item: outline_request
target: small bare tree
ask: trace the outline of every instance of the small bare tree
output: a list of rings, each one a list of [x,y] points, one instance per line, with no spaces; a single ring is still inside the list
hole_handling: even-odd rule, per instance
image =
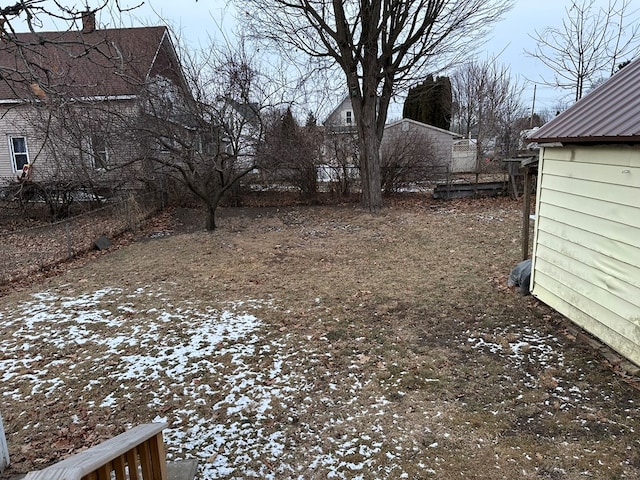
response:
[[[321,167],[330,184],[332,191],[343,197],[348,197],[352,192],[353,187],[360,178],[359,167],[359,143],[356,134],[329,131],[325,136],[323,149],[324,151],[324,161]]]
[[[437,153],[431,138],[414,130],[396,132],[392,135],[385,134],[381,148],[382,174],[382,187],[385,194],[396,193],[411,185],[415,185],[433,178],[438,173],[436,167],[447,168],[437,157]]]
[[[155,178],[173,179],[186,187],[201,203],[206,211],[206,230],[216,229],[215,213],[222,199],[243,177],[256,168],[256,152],[264,134],[262,116],[263,104],[254,100],[263,93],[258,90],[260,74],[246,45],[241,42],[237,45],[214,46],[198,59],[183,54],[183,67],[190,90],[173,92],[164,86],[153,86],[147,89],[147,99],[137,122],[130,127],[148,148],[143,159]]]
[[[540,76],[543,84],[571,91],[575,102],[579,100],[590,83],[596,82],[600,76],[612,76],[621,62],[627,57],[632,58],[637,55],[640,41],[640,23],[638,23],[638,10],[633,10],[632,0],[611,0],[603,7],[599,7],[594,0],[572,0],[565,10],[566,15],[560,27],[548,27],[535,33],[532,37],[537,43],[535,50],[525,52],[537,59],[551,71],[551,77]]]
[[[321,159],[322,134],[314,121],[308,121],[306,125],[300,127],[294,117],[289,107],[284,112],[277,110],[272,114],[271,119],[266,129],[265,140],[261,146],[259,153],[259,161],[261,169],[266,173],[267,179],[270,183],[283,183],[294,186],[298,189],[304,200],[312,202],[316,201],[318,192],[318,171]]]
[[[508,68],[500,65],[493,58],[482,61],[472,61],[463,65],[452,75],[453,101],[454,108],[452,126],[454,130],[466,137],[475,137],[477,153],[477,168],[481,167],[480,160],[494,150],[497,143],[502,145],[502,155],[509,155],[515,147],[515,132],[512,132],[514,121],[523,115],[524,109],[521,103],[522,86],[512,78]]]

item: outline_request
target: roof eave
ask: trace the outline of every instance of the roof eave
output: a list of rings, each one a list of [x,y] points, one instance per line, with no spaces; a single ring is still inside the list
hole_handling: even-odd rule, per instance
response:
[[[631,135],[629,136],[605,136],[583,137],[531,137],[527,139],[527,143],[535,142],[539,144],[581,144],[593,145],[600,144],[640,144],[640,135]]]

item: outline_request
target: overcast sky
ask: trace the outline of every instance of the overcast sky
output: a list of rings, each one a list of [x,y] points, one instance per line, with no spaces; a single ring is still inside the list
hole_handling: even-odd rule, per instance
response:
[[[478,53],[480,59],[499,55],[498,61],[508,66],[513,77],[526,84],[526,89],[522,99],[524,105],[531,109],[533,101],[533,84],[538,83],[536,94],[536,111],[546,108],[552,110],[567,93],[540,85],[540,76],[551,77],[538,60],[526,56],[524,50],[535,50],[535,41],[529,36],[549,26],[559,27],[571,0],[516,0],[514,8],[496,25],[492,35]],[[143,4],[118,19],[106,11],[102,12],[98,18],[99,24],[110,27],[121,26],[157,25],[165,21],[176,31],[181,40],[193,48],[209,46],[209,37],[220,36],[218,25],[222,25],[231,30],[235,23],[235,12],[226,0],[146,0]],[[119,0],[121,8],[134,7],[143,2],[135,0]],[[88,3],[92,7],[99,5],[96,0],[85,1],[76,3],[82,7]],[[609,0],[595,0],[595,4],[606,6]]]

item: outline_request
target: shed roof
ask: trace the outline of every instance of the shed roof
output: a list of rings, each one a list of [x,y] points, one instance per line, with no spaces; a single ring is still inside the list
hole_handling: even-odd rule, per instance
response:
[[[526,140],[530,142],[549,143],[553,142],[570,143],[640,143],[640,58],[630,63],[600,86],[577,102],[571,107],[531,134]]]
[[[72,98],[129,96],[138,94],[145,81],[155,74],[162,74],[175,81],[175,75],[180,75],[173,47],[162,49],[171,44],[166,27],[141,27],[137,28],[103,29],[89,31],[72,31],[25,33],[19,33],[9,40],[0,37],[0,72],[2,76],[0,83],[0,101],[12,101],[26,99],[34,94],[41,96],[47,93],[61,94]]]
[[[385,125],[385,130],[393,128],[397,128],[399,125],[406,124],[412,124],[421,128],[448,135],[456,139],[460,139],[464,137],[460,134],[447,130],[428,124],[417,121],[412,119],[406,118],[401,119]]]

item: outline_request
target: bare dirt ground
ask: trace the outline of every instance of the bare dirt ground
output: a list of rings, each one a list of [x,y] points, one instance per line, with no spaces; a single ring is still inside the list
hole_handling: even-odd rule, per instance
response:
[[[520,256],[520,204],[508,199],[440,202],[398,199],[377,216],[351,206],[223,209],[216,233],[203,232],[200,212],[181,209],[157,224],[141,240],[85,262],[69,265],[61,274],[0,297],[0,398],[13,466],[1,478],[43,466],[140,423],[163,419],[171,425],[166,435],[169,458],[198,457],[203,478],[439,478],[514,479],[640,478],[640,396],[635,379],[616,371],[599,353],[568,332],[563,318],[531,297],[522,297],[506,287],[506,277]],[[219,337],[204,329],[213,317],[218,319]],[[243,316],[248,323],[232,323],[225,312]]]

